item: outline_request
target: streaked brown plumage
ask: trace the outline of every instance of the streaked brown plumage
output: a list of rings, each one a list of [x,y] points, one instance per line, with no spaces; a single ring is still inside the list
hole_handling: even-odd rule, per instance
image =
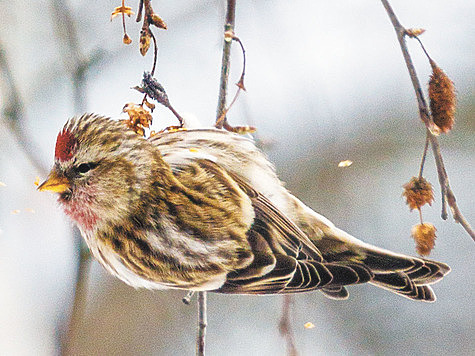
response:
[[[135,287],[207,290],[225,293],[264,294],[302,292],[319,289],[329,297],[343,299],[349,296],[344,286],[368,282],[415,300],[432,301],[436,299],[429,285],[440,279],[451,270],[443,263],[393,253],[364,243],[338,229],[329,221],[306,206],[286,190],[278,179],[272,166],[250,140],[223,130],[209,129],[187,130],[159,134],[147,140],[137,135],[119,122],[93,114],[69,120],[58,136],[54,166],[48,179],[38,189],[56,191],[65,211],[78,225],[92,253],[105,268],[125,282]]]

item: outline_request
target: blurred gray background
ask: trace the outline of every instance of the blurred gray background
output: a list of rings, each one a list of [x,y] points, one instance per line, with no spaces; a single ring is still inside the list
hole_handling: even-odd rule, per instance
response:
[[[231,124],[255,124],[260,138],[272,144],[265,149],[287,187],[309,205],[347,231],[369,243],[409,254],[415,254],[409,229],[419,221],[416,212],[410,213],[401,197],[402,185],[417,173],[425,137],[424,128],[419,119],[414,94],[392,26],[380,1],[240,0],[237,7],[236,33],[245,44],[248,63],[244,92],[228,116]],[[138,26],[132,18],[127,21],[128,31],[134,42],[129,46],[122,45],[121,17],[111,23],[108,16],[121,1],[43,1],[1,1],[0,44],[3,58],[1,83],[0,154],[0,229],[0,355],[57,355],[58,340],[67,323],[71,309],[77,253],[67,218],[60,211],[53,195],[35,192],[35,176],[46,177],[39,167],[51,166],[56,135],[67,118],[84,110],[118,117],[125,102],[140,102],[142,95],[128,88],[139,84],[143,71],[151,69],[152,53],[143,58],[138,51]],[[431,257],[448,263],[454,271],[434,288],[439,300],[434,304],[416,303],[368,285],[351,288],[349,301],[332,301],[317,292],[294,296],[292,319],[297,347],[301,355],[470,355],[475,349],[473,254],[475,246],[468,235],[450,218],[446,223],[440,219],[440,196],[433,158],[429,155],[424,175],[435,185],[436,200],[431,208],[423,208],[424,219],[437,225],[438,241]],[[195,353],[196,305],[185,306],[181,301],[183,292],[136,290],[111,277],[94,261],[89,277],[85,314],[73,333],[72,355],[175,355]],[[440,140],[450,180],[462,211],[474,225],[474,75],[474,2],[422,0],[418,1],[393,1],[394,10],[405,27],[422,27],[428,31],[421,38],[433,58],[455,82],[458,94],[458,111],[454,131]],[[164,85],[175,108],[187,118],[209,126],[214,122],[220,71],[224,1],[163,0],[152,5],[168,24],[168,31],[155,31],[160,49],[156,77]],[[285,344],[277,329],[283,298],[209,295],[208,355],[285,355]],[[75,55],[63,38],[69,22],[75,28],[78,41],[75,45],[84,58],[96,58],[85,74],[85,101],[78,106],[71,74]],[[431,69],[415,40],[408,43],[424,89]],[[23,107],[16,125],[8,117],[12,95],[9,79],[14,81]],[[174,123],[173,116],[163,108],[156,108],[154,124],[155,130]],[[238,82],[242,54],[233,45],[231,83]],[[35,167],[28,158],[20,141],[26,137],[39,160]],[[353,165],[344,169],[337,167],[339,160],[352,159]],[[126,3],[136,11],[138,0]],[[312,322],[316,328],[304,329],[305,322]],[[64,18],[67,4],[72,18]],[[24,128],[21,134],[13,134],[18,127]]]

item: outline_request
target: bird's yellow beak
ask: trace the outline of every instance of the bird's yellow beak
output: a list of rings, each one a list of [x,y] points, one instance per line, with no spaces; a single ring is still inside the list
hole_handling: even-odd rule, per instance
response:
[[[54,170],[52,171],[51,171],[46,181],[43,182],[37,189],[40,191],[49,191],[58,193],[62,193],[69,189],[71,186],[69,181],[66,177],[58,176],[58,175]]]

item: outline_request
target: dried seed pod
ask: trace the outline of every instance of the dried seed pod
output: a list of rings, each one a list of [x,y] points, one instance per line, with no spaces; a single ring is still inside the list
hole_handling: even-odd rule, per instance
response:
[[[404,190],[403,195],[406,199],[406,202],[412,212],[413,209],[420,209],[423,205],[427,204],[431,205],[434,199],[433,189],[431,183],[422,177],[412,177],[410,181],[403,185]]]
[[[167,30],[167,26],[166,24],[157,14],[153,13],[151,17],[151,23],[157,27],[163,29]]]
[[[453,83],[447,75],[431,60],[432,72],[429,83],[429,89],[430,107],[434,123],[439,128],[441,132],[446,133],[450,131],[454,125],[456,105],[456,101],[455,88]]]
[[[147,29],[142,29],[142,30],[140,33],[140,40],[139,49],[142,56],[145,56],[147,52],[150,47],[151,37],[150,31]]]
[[[425,223],[421,224],[414,225],[411,231],[412,236],[416,243],[416,250],[420,255],[425,256],[429,255],[431,251],[435,245],[436,234],[436,230],[435,226],[430,223]]]
[[[128,45],[128,44],[132,43],[132,41],[130,37],[129,38],[128,34],[124,34],[123,41],[123,43]]]
[[[353,161],[349,160],[343,160],[338,163],[338,167],[343,168],[345,168],[351,166],[353,163]]]

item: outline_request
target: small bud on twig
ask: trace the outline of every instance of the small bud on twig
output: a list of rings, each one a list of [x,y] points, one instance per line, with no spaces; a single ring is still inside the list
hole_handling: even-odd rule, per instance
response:
[[[423,34],[426,30],[421,28],[410,28],[405,30],[406,35],[407,35],[412,38],[417,37]]]
[[[167,26],[165,22],[160,17],[160,16],[155,13],[154,12],[151,16],[151,23],[157,27],[163,29],[167,30]]]

